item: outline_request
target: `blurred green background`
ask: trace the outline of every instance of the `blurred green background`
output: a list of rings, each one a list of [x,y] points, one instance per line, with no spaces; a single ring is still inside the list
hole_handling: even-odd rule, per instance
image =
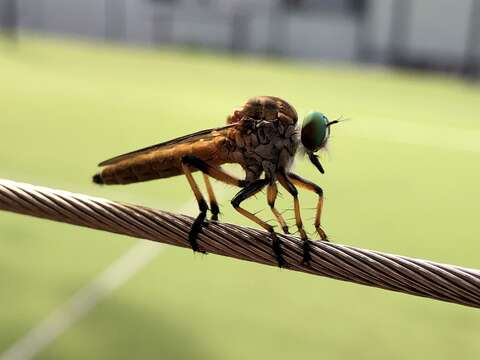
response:
[[[159,51],[23,37],[16,47],[0,41],[0,177],[141,204],[172,211],[188,208],[196,214],[194,199],[183,177],[123,187],[98,187],[89,182],[98,162],[111,156],[202,129],[223,125],[227,114],[254,95],[277,95],[290,101],[301,115],[316,108],[332,118],[342,116],[352,120],[334,127],[329,152],[323,156],[326,174],[322,176],[307,162],[298,161],[296,171],[322,185],[326,194],[323,225],[334,242],[480,269],[479,226],[480,88],[451,77],[392,71],[375,67],[327,66],[172,49]],[[38,359],[129,359],[134,358],[223,359],[308,357],[372,359],[477,359],[480,352],[480,314],[478,310],[209,255],[193,255],[191,251],[167,246],[151,263],[38,354]],[[136,243],[135,239],[1,212],[0,217],[0,354]],[[221,191],[223,221],[252,225],[235,215],[228,202],[236,190],[215,184]],[[302,191],[303,216],[310,226],[316,198]],[[249,210],[265,210],[259,215],[270,218],[263,195],[247,203]],[[282,209],[291,207],[287,195],[279,202]]]

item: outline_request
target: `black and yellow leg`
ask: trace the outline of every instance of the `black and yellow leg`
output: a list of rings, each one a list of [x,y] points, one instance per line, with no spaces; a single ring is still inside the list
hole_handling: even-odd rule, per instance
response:
[[[328,237],[321,227],[321,219],[323,204],[323,190],[319,186],[314,183],[299,176],[293,173],[288,173],[288,176],[293,183],[298,186],[304,189],[314,192],[318,195],[318,200],[317,205],[314,225],[316,230],[322,241],[328,241]]]
[[[307,240],[307,235],[303,227],[303,224],[301,216],[300,208],[300,204],[298,198],[298,191],[294,185],[290,180],[285,173],[278,173],[277,176],[280,183],[290,194],[294,200],[294,208],[296,223],[300,236],[303,240]]]
[[[194,252],[199,251],[198,243],[197,241],[198,235],[201,231],[206,217],[208,206],[202,194],[198,185],[192,175],[192,166],[186,161],[182,160],[182,168],[185,175],[194,194],[198,204],[200,212],[196,219],[195,219],[189,234],[189,240],[191,247]]]
[[[243,189],[239,191],[231,201],[232,206],[241,214],[248,218],[262,227],[266,230],[270,232],[274,232],[273,226],[262,220],[254,214],[240,207],[240,204],[245,200],[253,196],[263,189],[269,182],[269,180],[263,179],[258,180],[254,181],[249,185]]]
[[[281,213],[275,207],[275,203],[278,193],[278,191],[277,186],[275,182],[272,182],[268,185],[267,190],[267,200],[272,212],[280,225],[282,229],[285,234],[289,234],[289,231],[288,226]]]
[[[212,166],[207,164],[208,167],[205,169],[204,173],[208,174],[211,177],[217,180],[227,184],[239,187],[245,187],[248,183],[244,180],[239,179],[229,174],[220,167],[218,167]],[[202,169],[199,170],[203,171]]]
[[[204,180],[206,187],[210,203],[210,208],[212,215],[212,220],[218,220],[219,208],[213,188],[209,178],[210,177],[227,184],[242,187],[246,185],[245,181],[236,178],[226,172],[220,167],[213,166],[198,158],[194,156],[189,155],[182,158],[182,162],[183,166],[186,165],[196,170],[200,170],[203,174]]]
[[[277,173],[277,177],[280,183],[292,196],[294,200],[294,209],[297,229],[303,242],[303,258],[302,262],[307,264],[311,260],[310,251],[311,250],[309,241],[306,233],[303,226],[300,209],[300,205],[298,197],[298,191],[295,186],[292,182],[288,177],[284,171],[280,171],[282,172]]]
[[[272,249],[274,253],[279,267],[281,267],[286,263],[282,255],[282,251],[279,240],[274,231],[274,227],[266,222],[262,220],[254,214],[240,207],[240,204],[245,200],[255,195],[271,182],[269,179],[259,179],[254,181],[248,185],[235,195],[231,202],[232,206],[241,214],[262,227],[270,233],[272,237]]]
[[[211,165],[204,161],[196,157],[191,155],[187,155],[182,158],[182,162],[188,164],[213,178],[224,183],[240,187],[246,187],[247,182],[239,179],[229,174],[220,167]]]
[[[211,220],[215,220],[214,221],[218,220],[218,215],[220,212],[217,200],[211,183],[208,175],[204,173],[203,175],[205,184],[209,198],[210,208],[210,210],[212,214]]]
[[[189,236],[189,241],[193,250],[198,252],[198,247],[197,238],[202,229],[205,224],[206,214],[208,207],[198,185],[192,175],[192,170],[199,170],[204,174],[204,178],[210,202],[210,207],[212,214],[212,220],[218,220],[219,207],[208,176],[212,177],[227,184],[243,187],[247,184],[245,181],[236,178],[230,175],[219,167],[212,166],[204,161],[194,156],[189,155],[182,158],[182,169],[193,191],[199,206],[200,213],[193,223]]]

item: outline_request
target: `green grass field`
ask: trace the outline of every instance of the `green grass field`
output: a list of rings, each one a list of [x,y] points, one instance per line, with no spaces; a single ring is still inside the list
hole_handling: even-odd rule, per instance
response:
[[[295,105],[301,115],[315,108],[334,118],[341,116],[353,119],[334,128],[329,153],[324,156],[325,175],[320,175],[308,162],[298,162],[297,172],[321,184],[326,194],[324,226],[334,242],[480,269],[479,187],[480,135],[480,88],[453,78],[342,66],[316,66],[284,61],[262,60],[180,50],[156,51],[27,38],[15,49],[0,41],[0,177],[151,206],[174,211],[189,205],[195,215],[193,198],[183,177],[123,187],[97,187],[89,182],[98,162],[113,155],[205,128],[222,125],[227,114],[253,95],[280,95]],[[294,356],[333,359],[477,359],[480,352],[480,313],[474,309],[213,256],[192,255],[191,251],[169,247],[144,269],[40,353],[38,359],[246,359],[289,359]],[[1,212],[0,217],[0,353],[8,347],[134,244],[135,239]],[[236,190],[228,187],[222,191],[224,221],[252,225],[235,215],[228,203]],[[301,192],[304,219],[311,223],[314,196]],[[261,196],[246,205],[251,210],[265,209],[266,200]],[[285,195],[280,207],[292,207]],[[272,218],[266,210],[260,215]]]

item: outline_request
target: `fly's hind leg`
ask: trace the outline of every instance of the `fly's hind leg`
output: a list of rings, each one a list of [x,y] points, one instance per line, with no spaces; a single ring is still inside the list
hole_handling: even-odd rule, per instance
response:
[[[191,169],[199,170],[204,174],[204,178],[210,202],[210,207],[212,214],[212,220],[218,220],[219,209],[218,204],[209,179],[209,176],[228,184],[242,187],[246,185],[245,181],[236,178],[230,175],[219,167],[215,167],[194,156],[189,155],[182,158],[182,169],[193,191],[199,205],[200,213],[193,223],[189,236],[189,241],[193,250],[198,252],[198,245],[197,241],[198,235],[205,224],[206,214],[208,210],[207,204],[196,182],[191,173]]]
[[[195,180],[192,175],[191,170],[191,165],[184,159],[182,159],[182,168],[185,175],[194,194],[198,204],[200,212],[196,219],[194,221],[190,231],[188,239],[191,247],[194,252],[199,251],[198,243],[197,240],[198,236],[202,229],[205,220],[208,207],[207,203],[204,198]]]
[[[315,221],[314,225],[316,230],[322,241],[328,241],[328,237],[321,227],[321,217],[323,205],[323,190],[319,186],[314,183],[299,176],[293,173],[288,173],[288,176],[294,184],[300,187],[310,191],[314,192],[318,195],[318,199],[316,211]]]
[[[275,233],[273,226],[262,220],[257,216],[247,210],[243,209],[240,205],[243,201],[253,196],[263,189],[266,185],[270,183],[270,179],[259,179],[254,181],[247,186],[235,195],[231,202],[232,206],[241,214],[262,227],[270,233],[272,237],[272,249],[274,253],[279,267],[281,267],[285,264],[285,260],[283,258],[279,240]]]

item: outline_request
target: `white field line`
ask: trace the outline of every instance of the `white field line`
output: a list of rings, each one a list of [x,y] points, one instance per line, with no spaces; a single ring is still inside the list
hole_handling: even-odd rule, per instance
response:
[[[33,358],[75,323],[86,315],[103,299],[127,281],[155,258],[165,247],[141,240],[129,249],[89,283],[78,291],[69,299],[32,328],[22,337],[18,340],[0,356],[0,360],[24,360]]]
[[[20,338],[4,352],[0,354],[0,360],[23,360],[32,359],[79,320],[86,316],[100,302],[155,259],[167,246],[155,244],[145,240],[140,240],[112,263],[89,283],[78,291],[69,299],[57,308]],[[191,211],[194,201],[192,203],[186,204],[181,208],[179,212]]]

